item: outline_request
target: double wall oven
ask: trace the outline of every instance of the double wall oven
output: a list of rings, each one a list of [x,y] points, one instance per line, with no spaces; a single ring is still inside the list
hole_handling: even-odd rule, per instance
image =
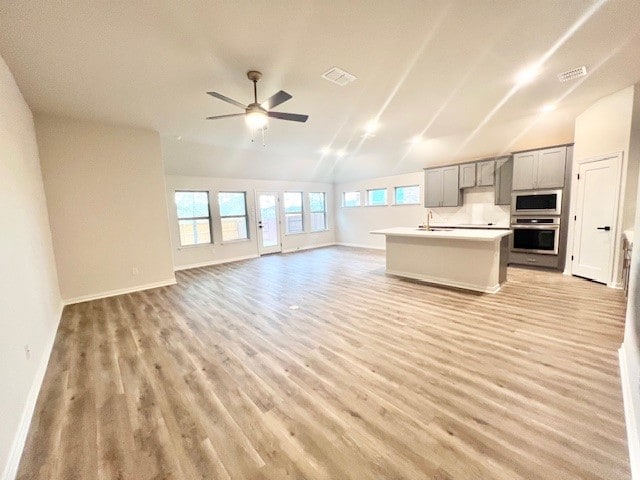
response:
[[[511,251],[515,252],[551,255],[558,255],[560,235],[560,225],[562,201],[562,190],[540,190],[538,191],[527,191],[513,192],[511,207],[511,228],[513,232],[511,239]]]

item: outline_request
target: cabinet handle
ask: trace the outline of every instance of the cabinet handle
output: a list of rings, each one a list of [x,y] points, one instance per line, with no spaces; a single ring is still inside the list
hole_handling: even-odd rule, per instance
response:
[[[537,262],[537,259],[529,258],[525,259],[528,261],[526,262],[535,263]]]

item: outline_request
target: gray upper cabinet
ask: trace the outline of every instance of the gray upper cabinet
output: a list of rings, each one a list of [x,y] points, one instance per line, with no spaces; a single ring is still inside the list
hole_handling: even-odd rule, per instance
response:
[[[490,186],[494,185],[495,160],[491,160],[481,161],[476,163],[476,186]]]
[[[474,187],[476,184],[476,163],[460,164],[459,167],[459,188],[465,188]]]
[[[460,203],[460,191],[458,181],[458,172],[459,170],[457,166],[445,167],[443,170],[443,201],[442,206],[445,207],[458,206]]]
[[[538,164],[538,178],[536,188],[563,188],[564,182],[566,155],[566,147],[554,148],[539,151]]]
[[[513,190],[524,190],[554,188],[562,188],[564,185],[564,176],[566,157],[566,146],[525,152],[515,154],[513,158]]]
[[[425,169],[425,207],[435,207],[458,206],[460,202],[459,175],[459,169],[457,165],[455,166],[443,167],[431,169]]]
[[[425,207],[438,207],[441,205],[443,194],[443,173],[442,169],[429,169],[425,171]]]
[[[511,201],[512,180],[513,174],[513,158],[509,156],[496,159],[495,164],[495,205],[509,205]]]

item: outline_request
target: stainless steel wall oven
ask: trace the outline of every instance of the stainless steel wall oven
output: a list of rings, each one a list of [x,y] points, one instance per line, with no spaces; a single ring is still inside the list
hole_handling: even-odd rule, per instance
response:
[[[526,217],[513,217],[511,227],[513,234],[511,237],[511,251],[518,252],[557,255],[558,253],[560,233],[560,217]]]

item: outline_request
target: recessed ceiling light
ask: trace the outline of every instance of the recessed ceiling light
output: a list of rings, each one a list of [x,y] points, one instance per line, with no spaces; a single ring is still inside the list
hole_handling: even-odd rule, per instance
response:
[[[377,120],[375,119],[371,119],[365,126],[365,130],[367,134],[371,134],[378,130],[380,126]]]
[[[420,144],[423,140],[422,136],[418,135],[414,135],[410,140],[411,145],[415,145]]]
[[[537,65],[533,65],[522,70],[517,74],[516,79],[516,83],[519,85],[525,85],[533,81],[535,77],[539,75],[540,71],[540,67]]]
[[[319,151],[324,155],[328,155],[332,153],[332,152],[331,148],[327,146],[328,147],[324,147]]]
[[[554,104],[547,104],[540,108],[541,112],[550,112],[556,109],[558,107]]]
[[[336,152],[336,156],[340,158],[345,156],[346,154],[346,152],[345,151],[341,149]]]
[[[174,137],[176,138],[176,140],[180,141],[182,140],[182,136],[178,135]]]

